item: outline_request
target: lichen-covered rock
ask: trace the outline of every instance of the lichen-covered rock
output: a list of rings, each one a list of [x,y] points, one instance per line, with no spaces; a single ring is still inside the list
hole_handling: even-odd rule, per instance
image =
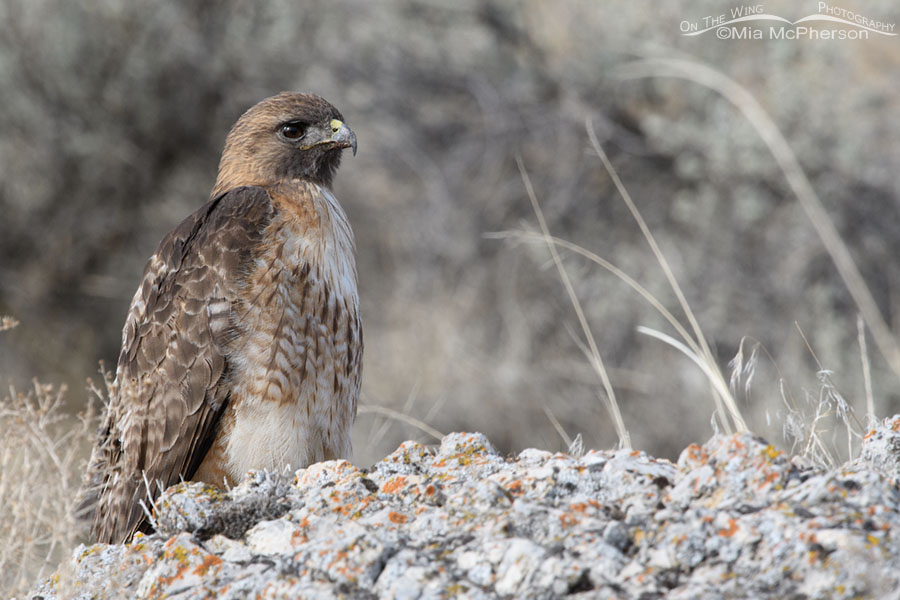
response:
[[[557,598],[900,598],[900,494],[896,481],[898,417],[884,421],[866,438],[859,461],[827,472],[806,467],[753,435],[717,436],[704,445],[686,448],[677,465],[633,451],[590,451],[580,457],[529,449],[514,458],[502,458],[483,435],[459,433],[446,436],[436,452],[409,441],[364,473],[346,461],[323,462],[288,476],[253,472],[238,487],[226,492],[193,483],[173,487],[160,498],[154,514],[160,531],[123,546],[85,546],[33,595],[45,598],[247,598]]]
[[[246,530],[260,521],[279,517],[289,510],[296,492],[284,478],[270,477],[268,473],[253,471],[247,474],[243,482],[228,493],[204,483],[181,483],[166,490],[156,501],[153,513],[156,531],[166,536],[171,536],[181,532],[194,533],[199,539],[204,540],[218,534],[234,539],[243,536]]]
[[[863,467],[870,466],[880,470],[894,481],[900,480],[900,415],[896,415],[883,421],[865,436],[863,446],[857,464]]]

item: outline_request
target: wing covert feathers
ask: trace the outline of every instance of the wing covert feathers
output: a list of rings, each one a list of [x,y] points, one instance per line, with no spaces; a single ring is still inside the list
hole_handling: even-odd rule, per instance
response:
[[[256,187],[239,187],[215,198],[189,216],[163,240],[148,263],[128,313],[110,403],[89,468],[88,490],[77,513],[90,522],[94,540],[116,544],[129,538],[136,530],[146,527],[141,501],[150,507],[143,473],[156,495],[157,481],[162,489],[194,474],[213,439],[216,425],[228,401],[226,382],[229,369],[226,351],[235,338],[235,320],[242,289],[266,227],[276,211],[266,190]]]

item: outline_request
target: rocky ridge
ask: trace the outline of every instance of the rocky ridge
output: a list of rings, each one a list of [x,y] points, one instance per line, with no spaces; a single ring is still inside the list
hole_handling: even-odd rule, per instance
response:
[[[252,471],[240,485],[227,492],[199,483],[185,483],[166,490],[154,510],[158,533],[136,537],[131,544],[82,546],[31,598],[393,598],[670,598],[900,598],[900,415],[881,422],[865,439],[859,459],[833,470],[814,469],[751,434],[715,437],[705,444],[687,447],[676,464],[635,451],[588,451],[580,457],[531,449],[506,459],[480,434],[457,433],[446,436],[435,451],[409,441],[365,472],[342,460],[316,464],[289,476]]]

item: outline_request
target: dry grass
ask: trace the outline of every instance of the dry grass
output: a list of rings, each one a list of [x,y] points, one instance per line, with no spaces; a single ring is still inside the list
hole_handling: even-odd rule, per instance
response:
[[[615,426],[618,437],[620,448],[628,449],[632,448],[630,436],[623,420],[608,373],[598,349],[596,341],[585,316],[583,309],[548,228],[544,215],[536,196],[530,179],[522,161],[521,157],[517,157],[517,162],[527,194],[539,223],[542,237],[551,255],[569,299],[575,311],[587,345],[583,352],[598,376],[603,387],[607,409]],[[562,429],[557,420],[553,419],[556,430]],[[564,441],[569,436],[563,436]]]
[[[25,594],[38,580],[49,575],[60,561],[73,549],[79,538],[79,529],[72,515],[96,424],[96,415],[90,409],[74,418],[62,410],[65,387],[55,387],[34,381],[32,388],[25,392],[10,388],[7,396],[0,401],[0,502],[4,515],[0,525],[0,594],[13,596]]]
[[[841,237],[790,145],[769,114],[749,91],[733,79],[710,67],[691,60],[675,59],[651,59],[624,65],[620,71],[623,77],[637,78],[656,77],[672,77],[685,79],[713,90],[736,106],[753,127],[774,157],[792,190],[824,245],[863,319],[871,331],[878,347],[896,377],[900,379],[900,344],[884,318],[864,278],[860,272],[846,244]]]
[[[900,379],[900,345],[881,313],[866,282],[791,147],[768,113],[750,92],[731,78],[706,65],[684,59],[651,59],[628,64],[620,68],[623,76],[631,78],[656,77],[677,77],[702,85],[720,94],[736,106],[762,139],[780,167],[792,190],[816,231],[854,301],[858,312],[857,324],[868,420],[876,419],[869,360],[865,340],[865,325],[869,327],[880,351],[896,377]],[[783,386],[782,396],[787,412],[784,421],[784,434],[792,443],[792,450],[817,464],[833,467],[854,456],[854,438],[858,441],[864,435],[864,427],[833,380],[833,372],[823,367],[809,341],[798,325],[797,330],[818,368],[816,374],[820,386],[817,396],[804,391],[804,407],[800,405]],[[733,363],[732,390],[741,379],[747,394],[755,368],[756,346],[748,362],[743,362],[743,340]],[[824,438],[834,436],[835,422],[842,424],[846,433],[846,453],[836,450],[834,442],[828,444]],[[670,280],[699,337],[703,339],[680,290]],[[709,376],[714,386],[718,383],[718,369],[704,342],[706,364],[716,367],[716,371]],[[732,396],[728,394],[729,410],[737,411]],[[654,252],[661,263],[663,259],[654,245]],[[597,147],[596,137],[592,137],[595,149],[602,153]],[[604,155],[604,165],[611,168]]]
[[[62,559],[66,558],[79,540],[80,531],[73,514],[98,419],[94,401],[89,402],[85,410],[75,417],[63,410],[66,387],[43,384],[34,379],[29,390],[22,392],[10,386],[6,395],[0,398],[0,504],[4,515],[0,523],[0,597],[24,596],[40,578],[48,576]],[[0,332],[14,328],[19,324],[15,318],[4,316],[0,318]],[[89,381],[92,397],[103,403],[105,394]],[[109,374],[102,372],[104,383],[109,384]]]

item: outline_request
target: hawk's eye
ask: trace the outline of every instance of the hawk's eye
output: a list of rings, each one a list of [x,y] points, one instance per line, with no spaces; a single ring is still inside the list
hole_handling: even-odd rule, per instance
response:
[[[300,123],[286,123],[281,126],[280,132],[283,137],[289,140],[299,140],[304,134],[304,125]]]

